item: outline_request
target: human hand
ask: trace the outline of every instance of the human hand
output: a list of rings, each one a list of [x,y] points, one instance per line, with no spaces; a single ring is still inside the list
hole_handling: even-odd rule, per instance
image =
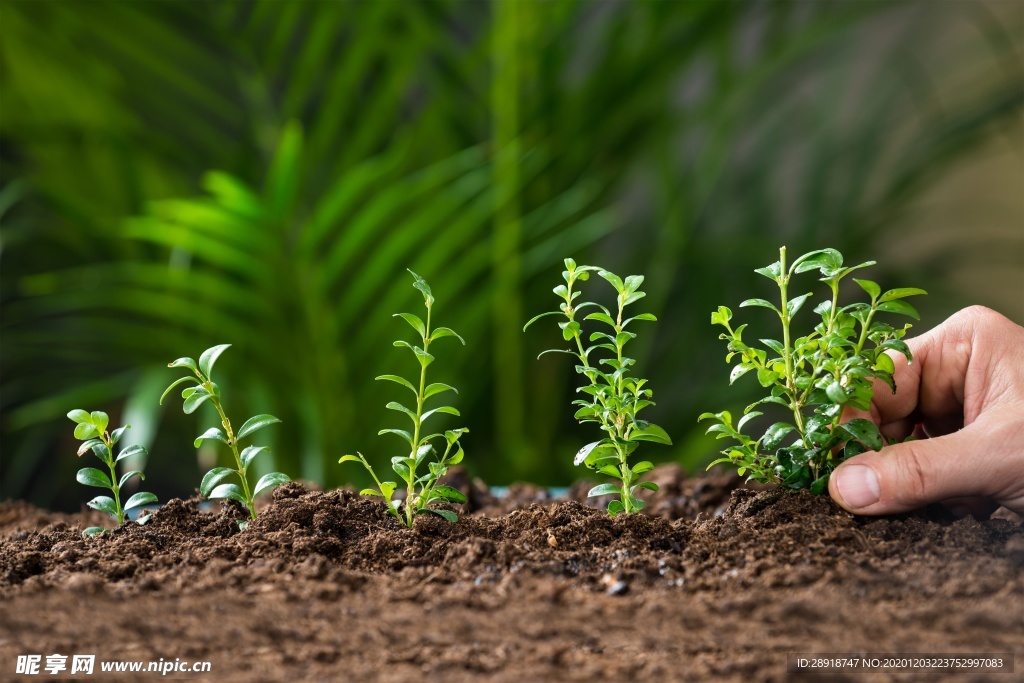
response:
[[[867,417],[878,425],[883,435],[901,440],[912,434],[921,438],[852,457],[833,472],[828,489],[834,500],[849,511],[867,515],[899,513],[940,501],[952,509],[987,516],[999,505],[1024,514],[1024,329],[996,312],[978,305],[960,311],[921,337],[906,340],[914,359],[910,365],[902,355],[894,354],[896,394],[878,382],[869,415],[847,410],[844,418]]]

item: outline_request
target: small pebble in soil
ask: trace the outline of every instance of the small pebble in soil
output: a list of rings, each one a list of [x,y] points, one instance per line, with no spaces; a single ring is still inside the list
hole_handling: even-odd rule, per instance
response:
[[[556,538],[552,533],[547,536],[547,544],[553,548],[558,548],[558,542]]]
[[[626,581],[616,578],[610,574],[604,574],[601,579],[601,583],[606,589],[606,594],[613,596],[624,595],[629,592],[629,585]]]

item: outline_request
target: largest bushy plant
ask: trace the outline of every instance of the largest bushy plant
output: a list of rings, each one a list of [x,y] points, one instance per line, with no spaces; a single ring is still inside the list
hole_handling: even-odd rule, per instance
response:
[[[916,309],[904,299],[927,293],[919,288],[900,288],[883,291],[874,281],[852,278],[858,287],[869,296],[869,300],[839,305],[841,280],[858,270],[874,265],[874,260],[846,267],[841,252],[829,248],[809,252],[788,263],[785,247],[780,248],[779,260],[755,271],[774,282],[779,292],[777,304],[761,298],[746,299],[739,307],[763,307],[773,312],[779,321],[781,338],[761,338],[756,346],[742,339],[748,324],[732,327],[733,311],[723,305],[711,314],[711,322],[726,329],[719,337],[727,342],[726,362],[738,361],[730,373],[730,384],[750,372],[769,394],[746,407],[741,418],[735,424],[731,412],[705,413],[698,419],[714,421],[708,432],[736,441],[736,445],[722,451],[723,457],[711,463],[730,462],[755,481],[824,492],[832,470],[848,457],[886,445],[876,425],[864,418],[842,420],[846,407],[869,411],[876,379],[895,392],[894,363],[887,351],[894,351],[912,360],[911,350],[902,340],[911,324],[895,327],[877,318],[882,313],[920,318]],[[794,320],[814,293],[810,292],[792,296],[793,277],[816,270],[829,295],[812,309],[821,319],[809,330],[798,332]],[[750,421],[762,415],[757,406],[778,405],[790,413],[790,419],[774,422],[756,439],[742,431]]]

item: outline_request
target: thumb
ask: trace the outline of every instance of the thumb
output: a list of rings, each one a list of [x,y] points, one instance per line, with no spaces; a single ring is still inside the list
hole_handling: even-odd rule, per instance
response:
[[[951,434],[935,438],[911,441],[886,447],[882,452],[869,452],[853,457],[834,470],[829,482],[829,493],[836,502],[851,512],[869,515],[902,513],[951,498],[983,495],[990,482],[985,476],[984,468],[979,468],[967,454],[971,452],[973,438],[970,427]]]

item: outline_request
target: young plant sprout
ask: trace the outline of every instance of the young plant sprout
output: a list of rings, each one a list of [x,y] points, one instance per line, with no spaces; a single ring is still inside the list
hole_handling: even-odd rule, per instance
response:
[[[257,415],[248,419],[236,433],[223,408],[219,386],[211,380],[212,369],[217,359],[231,344],[223,344],[204,350],[197,362],[191,358],[186,357],[175,360],[167,367],[185,367],[192,371],[193,375],[179,378],[166,389],[160,399],[161,404],[166,396],[177,386],[183,383],[193,383],[182,391],[184,413],[191,414],[204,402],[209,401],[215,408],[220,418],[222,428],[212,427],[195,439],[194,446],[198,449],[204,440],[212,439],[226,444],[231,450],[237,468],[215,467],[206,473],[200,485],[200,494],[212,499],[233,499],[245,505],[252,519],[256,518],[255,499],[258,495],[290,480],[288,476],[279,472],[273,472],[263,475],[252,488],[248,482],[247,470],[255,457],[264,452],[269,452],[268,447],[251,445],[239,452],[239,443],[257,431],[271,424],[281,422],[278,418],[268,414]],[[239,484],[220,482],[233,475],[237,477]],[[243,530],[249,523],[240,520],[239,525]]]
[[[385,407],[405,414],[412,422],[412,432],[400,429],[383,429],[378,434],[392,434],[401,438],[409,447],[408,455],[395,456],[391,460],[393,470],[404,483],[407,492],[403,512],[401,500],[392,498],[398,486],[394,481],[381,482],[362,453],[343,456],[338,462],[355,461],[361,463],[370,473],[377,485],[377,489],[368,488],[361,491],[361,495],[383,497],[389,512],[407,527],[412,528],[416,516],[425,513],[432,513],[454,523],[459,519],[453,511],[429,507],[433,502],[465,503],[467,499],[459,490],[448,486],[439,486],[438,481],[447,471],[448,466],[458,464],[465,455],[458,439],[469,430],[464,428],[437,433],[425,434],[424,423],[432,416],[443,413],[459,416],[459,411],[451,406],[440,406],[425,411],[427,399],[448,391],[458,392],[454,387],[441,383],[426,384],[427,368],[435,360],[429,349],[432,342],[445,337],[454,337],[465,345],[463,338],[447,327],[432,328],[432,308],[435,301],[427,282],[410,270],[414,280],[414,286],[423,295],[426,311],[426,322],[414,314],[398,313],[393,317],[401,317],[417,332],[422,347],[395,340],[394,346],[407,348],[415,355],[419,368],[419,377],[417,385],[397,375],[382,375],[375,379],[396,383],[408,389],[415,397],[415,410],[397,402],[390,402]],[[427,461],[431,454],[440,453],[431,441],[444,439],[444,451],[433,460]],[[419,467],[427,463],[427,471],[419,475]]]
[[[626,344],[637,336],[626,328],[636,322],[658,320],[648,312],[626,318],[625,308],[646,295],[639,288],[645,279],[637,274],[622,279],[610,272],[593,266],[579,266],[571,259],[565,259],[564,283],[552,291],[562,300],[558,309],[537,315],[524,326],[524,332],[534,321],[549,315],[564,317],[564,321],[558,323],[564,340],[574,343],[575,349],[551,349],[542,353],[566,353],[577,358],[576,372],[586,378],[587,384],[576,389],[588,397],[572,402],[579,407],[574,417],[580,421],[598,423],[607,436],[580,449],[573,461],[616,479],[618,483],[605,483],[590,489],[588,496],[618,495],[619,499],[610,501],[606,510],[612,515],[637,512],[646,505],[636,495],[637,489],[659,490],[655,483],[641,480],[641,475],[654,467],[650,461],[641,461],[630,467],[628,459],[642,440],[671,445],[671,440],[662,428],[637,417],[641,410],[653,405],[651,389],[645,387],[647,380],[630,376],[630,369],[636,361],[623,355]],[[594,271],[615,288],[617,305],[615,314],[602,305],[589,301],[574,303],[582,293],[574,288]],[[604,326],[588,335],[591,346],[584,346],[582,326],[576,315],[586,308],[598,309],[582,318]]]
[[[142,446],[135,445],[125,448],[114,459],[113,450],[130,424],[107,432],[109,421],[107,413],[99,411],[88,412],[79,408],[68,413],[68,418],[76,423],[74,434],[75,438],[83,441],[78,450],[79,457],[90,451],[108,467],[109,475],[98,469],[90,467],[81,468],[77,474],[77,481],[84,485],[110,489],[112,496],[97,496],[87,503],[89,507],[111,514],[120,526],[124,524],[126,511],[139,506],[157,502],[157,496],[147,492],[137,492],[122,505],[119,492],[129,480],[136,476],[145,479],[144,473],[137,470],[127,472],[118,479],[116,472],[116,463],[130,456],[146,452]],[[103,527],[95,526],[84,530],[82,535],[93,535],[106,531]],[[148,521],[149,515],[143,515],[137,520],[141,524]]]
[[[818,495],[826,490],[831,472],[845,459],[868,450],[879,450],[886,444],[877,427],[867,419],[842,420],[844,407],[868,411],[873,394],[872,379],[881,380],[895,393],[894,362],[886,352],[891,349],[912,360],[911,351],[902,339],[911,325],[896,328],[875,318],[880,312],[919,318],[917,310],[903,299],[927,293],[918,288],[899,288],[883,292],[875,282],[853,278],[856,283],[871,300],[839,306],[839,283],[852,272],[875,264],[874,260],[850,267],[843,266],[843,256],[834,249],[815,250],[787,264],[786,249],[781,247],[779,261],[755,271],[776,283],[779,290],[778,305],[759,298],[745,300],[739,307],[758,306],[774,311],[780,323],[782,339],[760,339],[761,349],[747,344],[741,339],[747,324],[731,327],[732,311],[723,305],[711,314],[711,322],[726,329],[719,337],[728,343],[727,363],[739,358],[730,375],[730,384],[748,372],[756,371],[757,380],[770,394],[746,407],[742,418],[734,425],[730,412],[704,413],[698,419],[715,421],[707,432],[734,439],[738,445],[721,451],[726,456],[711,463],[730,462],[755,481],[793,488],[809,488]],[[793,276],[817,269],[830,294],[812,310],[821,318],[812,330],[797,332],[791,324],[812,293],[790,297]],[[770,402],[789,410],[792,420],[773,423],[757,440],[741,432],[748,421],[763,414],[753,408]]]

